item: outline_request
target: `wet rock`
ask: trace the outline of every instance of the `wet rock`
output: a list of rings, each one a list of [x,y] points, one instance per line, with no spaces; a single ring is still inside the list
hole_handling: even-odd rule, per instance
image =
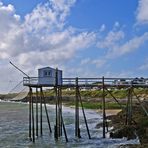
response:
[[[120,138],[127,137],[127,140],[134,139],[136,138],[135,131],[136,130],[132,128],[127,126],[125,126],[121,129],[119,129],[115,131],[110,133],[110,137],[113,138]]]
[[[103,125],[102,121],[101,123],[98,123],[95,128],[97,128],[97,129],[102,127]]]

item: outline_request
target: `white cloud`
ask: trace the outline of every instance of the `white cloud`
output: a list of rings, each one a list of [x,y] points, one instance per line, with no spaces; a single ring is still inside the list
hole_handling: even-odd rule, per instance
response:
[[[48,50],[34,51],[30,51],[25,53],[19,54],[20,55],[15,58],[19,61],[20,64],[25,64],[29,66],[30,65],[39,65],[37,64],[46,65],[47,63],[51,63],[49,64],[52,65],[56,63],[62,63],[66,61],[71,59],[75,54],[77,51],[77,50],[81,49],[86,48],[92,44],[92,40],[94,40],[94,38],[93,34],[89,33],[82,33],[74,36],[69,34],[69,36],[62,40],[62,42],[59,42],[52,47],[52,48]],[[47,46],[45,43],[44,46]],[[57,34],[57,38],[58,40],[58,36]],[[34,57],[36,58],[31,58]],[[51,37],[50,35],[49,37]],[[60,40],[61,41],[61,37]]]
[[[99,68],[103,67],[106,62],[106,60],[98,59],[96,59],[92,61],[92,64],[95,64],[97,68]]]
[[[106,59],[98,59],[84,58],[86,59],[82,59],[80,63],[81,65],[85,66],[86,65],[87,67],[88,63],[90,65],[94,65],[98,68],[99,68],[103,67],[106,62]]]
[[[107,71],[108,72],[104,73],[104,77],[112,78],[116,78],[114,77],[119,78],[123,78],[132,77],[136,75],[132,73],[134,72],[132,72],[127,70],[126,71],[122,70],[117,72]]]
[[[106,37],[99,41],[98,40],[97,47],[100,48],[110,48],[114,47],[116,43],[120,41],[120,40],[124,38],[125,35],[123,31],[119,30],[120,31],[115,31],[111,30],[106,36]]]
[[[116,28],[120,27],[120,24],[117,20],[114,25],[114,28]]]
[[[148,34],[147,32],[145,33],[141,36],[137,36],[131,39],[123,44],[119,45],[121,44],[116,44],[115,46],[108,50],[108,55],[106,56],[111,57],[118,57],[134,51],[136,50],[141,46],[147,41],[148,41]]]
[[[14,57],[18,57],[17,59],[23,55],[23,57],[28,57],[31,61],[30,55],[36,55],[40,56],[41,55],[47,57],[53,61],[53,59],[59,59],[64,60],[70,58],[74,55],[77,50],[89,47],[95,39],[95,33],[91,32],[78,32],[71,27],[63,28],[65,21],[66,16],[69,14],[70,7],[74,4],[75,0],[68,1],[64,0],[57,1],[55,0],[50,0],[51,4],[47,3],[43,5],[39,5],[29,14],[25,15],[25,20],[22,24],[19,16],[15,14],[15,10],[12,5],[4,6],[1,4],[0,10],[2,9],[4,13],[1,13],[1,18],[5,18],[5,20],[2,20],[1,24],[5,23],[2,27],[0,26],[1,33],[0,42],[0,49],[1,53],[0,58],[2,59],[6,59]],[[10,27],[5,28],[9,23]],[[6,14],[8,17],[6,21]],[[38,62],[41,60],[37,60]],[[62,15],[62,20],[61,18]],[[41,59],[43,58],[38,58]]]
[[[98,71],[93,71],[92,73],[92,69],[91,71],[90,67],[86,67],[84,68],[83,66],[83,68],[80,66],[76,66],[78,67],[66,67],[64,70],[66,77],[70,77],[69,76],[74,78],[75,77],[81,77],[85,78],[89,77],[87,78],[94,77],[98,76]]]
[[[8,6],[4,6],[1,2],[0,9],[0,21],[1,19],[0,28],[0,50],[1,54],[0,55],[0,59],[3,58],[8,58],[10,54],[11,55],[12,55],[16,53],[16,51],[19,52],[19,48],[15,48],[19,46],[15,45],[18,43],[16,42],[20,42],[19,44],[21,44],[21,29],[20,27],[19,16],[15,14],[15,10],[13,6],[9,4]]]
[[[137,15],[136,18],[138,23],[146,24],[145,23],[147,24],[148,22],[148,0],[139,0],[137,11]]]
[[[18,20],[17,18],[16,20],[15,10],[13,6],[9,4],[8,6],[4,6],[1,2],[0,7],[0,19],[1,23],[0,24],[0,28],[1,32],[0,37],[1,38],[5,37],[9,29],[14,28],[15,28],[16,24],[17,26]]]
[[[147,58],[144,63],[145,64],[142,64],[139,68],[139,70],[146,71],[144,70],[148,70],[148,58]]]
[[[43,4],[41,5],[40,3],[32,12],[32,13],[26,15],[25,17],[25,21],[24,26],[32,32],[37,32],[42,30],[40,29],[48,30],[48,32],[53,32],[57,29],[63,29],[63,28],[65,24],[66,17],[68,16],[70,12],[70,8],[74,5],[75,1],[76,0],[49,0],[49,3]]]
[[[98,39],[99,41],[97,43],[97,47],[105,50],[106,52],[105,58],[116,58],[123,55],[127,54],[136,50],[140,47],[147,41],[148,41],[148,32],[146,32],[140,36],[135,36],[132,38],[128,40],[125,40],[125,35],[124,31],[120,30],[120,28],[116,28],[115,30],[115,26],[119,26],[118,23],[119,22],[115,22],[114,26],[112,30],[108,32],[106,36],[102,36]]]
[[[68,14],[69,16],[70,9],[74,4],[76,1],[77,0],[48,0],[51,2],[53,9],[57,14],[58,16],[59,14],[59,20],[63,22],[64,22],[66,17],[67,17]]]
[[[89,58],[85,58],[87,59],[82,59],[80,63],[82,65],[86,65],[90,63],[91,63],[91,59]]]
[[[101,32],[105,31],[106,27],[105,24],[102,24],[99,30]]]
[[[140,66],[139,70],[148,70],[148,64],[146,62],[145,64]]]
[[[94,44],[96,38],[96,34],[94,32],[90,32],[77,30],[70,26],[65,26],[66,22],[66,17],[70,14],[70,9],[74,4],[76,0],[49,0],[49,3],[44,4],[40,4],[35,8],[34,8],[32,12],[26,15],[23,21],[20,16],[15,13],[15,8],[11,5],[5,6],[0,2],[0,33],[1,31],[0,38],[0,61],[7,61],[11,60],[15,63],[21,68],[25,69],[25,72],[33,74],[36,69],[42,66],[50,65],[51,66],[56,66],[64,68],[65,63],[70,60],[75,56],[78,51],[89,47]],[[0,78],[1,81],[7,77],[5,76]],[[5,67],[9,68],[6,64]]]

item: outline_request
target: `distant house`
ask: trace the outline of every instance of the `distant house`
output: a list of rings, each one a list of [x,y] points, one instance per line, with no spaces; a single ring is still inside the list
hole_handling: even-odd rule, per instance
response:
[[[148,85],[148,80],[147,81],[146,79],[145,84]]]
[[[49,67],[46,67],[38,69],[38,83],[42,85],[55,85],[56,83],[56,69]],[[58,81],[57,82],[58,85],[62,85],[62,72],[63,71],[59,70],[57,72]]]
[[[144,77],[138,78],[137,77],[133,79],[132,84],[145,84],[146,83],[144,78],[142,78]]]
[[[127,79],[121,78],[123,79],[118,79],[113,81],[113,85],[124,85],[129,83],[125,80]]]

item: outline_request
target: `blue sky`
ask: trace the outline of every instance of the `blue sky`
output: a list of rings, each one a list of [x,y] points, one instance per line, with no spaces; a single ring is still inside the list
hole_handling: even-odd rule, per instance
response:
[[[45,66],[58,67],[64,71],[64,76],[69,77],[100,77],[104,76],[109,77],[147,77],[148,75],[148,29],[148,0],[70,0],[33,0],[29,1],[11,0],[0,0],[0,29],[1,33],[0,38],[0,49],[1,53],[0,58],[1,78],[1,82],[9,82],[12,78],[17,84],[17,81],[22,79],[22,75],[13,69],[9,63],[10,59],[27,73],[33,76],[37,76],[37,69]]]

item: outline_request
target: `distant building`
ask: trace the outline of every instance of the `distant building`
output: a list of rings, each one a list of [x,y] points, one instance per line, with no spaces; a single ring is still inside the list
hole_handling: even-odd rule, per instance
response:
[[[146,82],[144,78],[143,77],[139,78],[137,78],[137,77],[133,79],[132,84],[145,84]]]
[[[38,83],[42,85],[55,85],[56,83],[56,69],[49,67],[46,67],[38,69]],[[57,80],[58,85],[62,85],[62,71],[60,70],[57,71],[58,75],[57,73],[58,77],[58,82]]]
[[[113,81],[113,85],[121,85],[130,84],[125,80],[127,79],[121,78],[123,79],[118,79]]]

